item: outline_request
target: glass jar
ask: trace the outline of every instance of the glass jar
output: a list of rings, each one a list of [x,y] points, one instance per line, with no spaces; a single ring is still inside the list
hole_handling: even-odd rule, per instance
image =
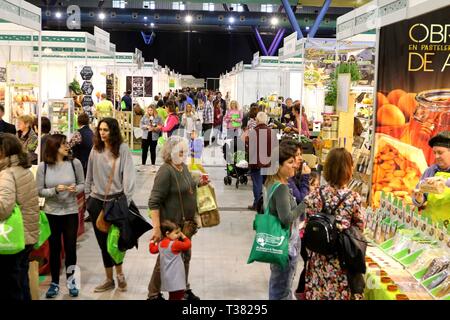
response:
[[[409,126],[404,132],[401,138],[402,141],[423,150],[424,155],[429,165],[435,162],[434,156],[431,148],[428,144],[429,140],[438,133],[443,131],[450,130],[450,88],[445,89],[437,89],[420,92],[415,98],[418,104],[409,124]]]
[[[396,300],[409,300],[408,296],[404,294],[397,294],[396,296]]]

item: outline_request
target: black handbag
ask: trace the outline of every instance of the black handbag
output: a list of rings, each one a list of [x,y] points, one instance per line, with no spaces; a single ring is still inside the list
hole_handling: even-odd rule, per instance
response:
[[[347,270],[352,273],[360,273],[364,274],[366,271],[366,265],[365,260],[366,250],[368,242],[366,240],[364,236],[358,228],[352,225],[351,227],[342,231],[338,233],[337,242],[337,249],[339,261],[342,268]]]

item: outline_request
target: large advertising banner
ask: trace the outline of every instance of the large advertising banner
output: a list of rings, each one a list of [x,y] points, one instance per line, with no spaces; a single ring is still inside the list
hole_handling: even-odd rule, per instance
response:
[[[375,207],[379,206],[382,191],[402,199],[405,204],[412,204],[412,193],[427,167],[435,163],[435,158],[431,149],[428,145],[430,138],[443,131],[450,130],[450,6],[430,13],[384,27],[380,31],[377,91],[375,153],[372,192],[372,203]]]

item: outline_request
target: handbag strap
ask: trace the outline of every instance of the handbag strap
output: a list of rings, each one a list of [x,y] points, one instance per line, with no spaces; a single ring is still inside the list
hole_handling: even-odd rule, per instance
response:
[[[269,214],[269,204],[271,199],[273,195],[277,189],[281,184],[280,182],[275,182],[271,187],[268,198],[267,203],[267,205],[264,211],[264,214]]]
[[[338,203],[332,208],[330,212],[336,212],[336,211],[347,198],[352,192],[353,191],[350,191],[346,193],[341,197],[340,196]],[[322,207],[325,207],[326,203],[323,193],[323,187],[320,187],[319,190],[320,197],[322,202]],[[338,195],[339,197],[339,194]]]
[[[171,171],[175,179],[177,185],[179,198],[181,209],[182,214],[183,222],[185,221],[184,206],[182,200],[181,190],[179,182],[176,176],[175,168],[172,167],[172,165],[168,165],[170,166],[172,170]]]
[[[71,165],[75,176],[75,180],[77,186],[78,184],[78,180],[76,171],[75,166],[73,160],[69,161],[71,162]]]

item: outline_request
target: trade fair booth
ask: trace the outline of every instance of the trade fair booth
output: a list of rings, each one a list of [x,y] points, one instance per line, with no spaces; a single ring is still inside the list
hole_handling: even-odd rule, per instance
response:
[[[366,298],[391,300],[424,299],[450,300],[448,269],[450,257],[449,207],[450,195],[442,181],[450,177],[436,165],[437,172],[430,179],[418,184],[426,169],[435,164],[435,157],[428,143],[432,137],[450,130],[450,90],[446,89],[450,80],[450,56],[445,47],[449,40],[444,34],[450,12],[448,1],[373,1],[337,19],[337,41],[341,43],[372,30],[376,28],[376,43],[375,84],[372,123],[372,129],[375,135],[368,159],[357,166],[370,174],[367,182],[370,194],[366,215],[366,236],[372,244],[367,253]],[[428,197],[426,202],[419,206],[413,200],[415,190],[426,193]],[[338,91],[338,96],[351,90]]]
[[[40,46],[39,38],[41,27],[41,10],[38,8],[24,1],[14,1],[0,10],[0,103],[4,105],[5,109],[5,120],[16,125],[18,117],[22,115],[36,115],[41,100],[40,91],[40,58],[33,59],[33,49]]]
[[[246,65],[242,62],[238,63],[229,73],[221,76],[220,81],[219,88],[224,97],[228,96],[230,100],[237,100],[241,106],[248,106],[262,98],[266,99],[270,96],[276,96],[276,101],[279,96],[284,98],[291,97],[296,100],[300,95],[297,86],[293,84],[301,79],[301,65],[302,63],[300,59],[296,59],[287,63],[283,63],[279,61],[278,57],[259,56],[259,53],[255,53],[252,65]]]

